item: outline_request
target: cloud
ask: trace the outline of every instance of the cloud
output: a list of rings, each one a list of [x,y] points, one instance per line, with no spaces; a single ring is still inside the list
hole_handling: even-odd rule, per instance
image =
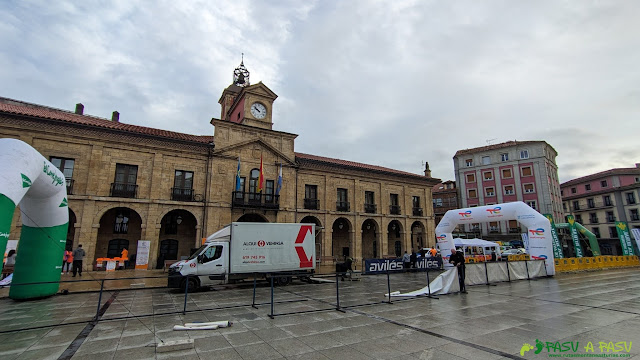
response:
[[[454,179],[452,157],[457,150],[510,140],[545,140],[557,150],[560,181],[637,162],[640,101],[640,72],[635,70],[640,62],[639,5],[634,2],[535,1],[530,3],[498,1],[479,2],[375,1],[366,2],[300,1],[259,2],[260,1],[157,1],[152,4],[126,1],[100,2],[8,2],[0,11],[0,81],[5,87],[0,95],[71,110],[77,101],[86,105],[86,113],[109,118],[113,110],[119,110],[123,122],[197,134],[212,134],[209,118],[221,115],[217,101],[223,89],[231,83],[233,69],[239,64],[242,52],[253,83],[262,81],[280,96],[274,106],[274,129],[299,134],[295,147],[298,151],[380,165],[421,174],[424,160],[429,162],[434,178]]]

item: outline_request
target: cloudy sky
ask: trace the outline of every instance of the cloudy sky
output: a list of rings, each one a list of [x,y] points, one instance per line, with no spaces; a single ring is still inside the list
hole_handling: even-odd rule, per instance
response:
[[[0,7],[0,96],[71,110],[81,101],[87,114],[108,118],[115,109],[121,113],[121,122],[201,135],[212,135],[211,117],[220,118],[219,96],[232,80],[232,73],[243,57],[254,84],[261,80],[279,96],[274,105],[274,129],[298,134],[296,151],[379,165],[416,173],[422,173],[424,160],[429,162],[435,178],[454,179],[452,158],[457,150],[512,140],[545,140],[557,150],[560,181],[615,167],[630,167],[640,160],[640,23],[640,1],[423,1],[158,1],[3,1]]]

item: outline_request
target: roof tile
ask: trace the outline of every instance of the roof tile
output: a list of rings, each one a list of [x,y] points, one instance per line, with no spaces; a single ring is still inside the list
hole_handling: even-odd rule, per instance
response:
[[[82,115],[67,111],[23,102],[5,98],[0,98],[0,112],[62,121],[70,123],[93,126],[106,129],[117,130],[140,134],[192,142],[205,143],[209,143],[213,141],[213,136],[203,136],[187,134],[152,128],[128,124],[88,115]]]

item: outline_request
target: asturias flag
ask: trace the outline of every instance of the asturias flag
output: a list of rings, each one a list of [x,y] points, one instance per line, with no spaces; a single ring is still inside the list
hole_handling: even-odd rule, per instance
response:
[[[263,190],[264,177],[263,170],[263,159],[261,154],[261,160],[259,177],[258,182],[258,193],[261,193]]]
[[[280,167],[279,173],[276,190],[275,194],[278,195],[279,195],[280,192],[282,187],[282,163]]]
[[[241,187],[240,168],[240,158],[238,158],[237,172],[236,175],[236,184],[235,191],[241,191]]]

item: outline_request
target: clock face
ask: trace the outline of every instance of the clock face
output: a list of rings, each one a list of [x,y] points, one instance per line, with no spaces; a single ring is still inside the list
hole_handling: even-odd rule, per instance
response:
[[[250,109],[251,113],[254,117],[258,119],[262,119],[266,117],[267,113],[266,107],[262,104],[257,102],[252,104]]]

